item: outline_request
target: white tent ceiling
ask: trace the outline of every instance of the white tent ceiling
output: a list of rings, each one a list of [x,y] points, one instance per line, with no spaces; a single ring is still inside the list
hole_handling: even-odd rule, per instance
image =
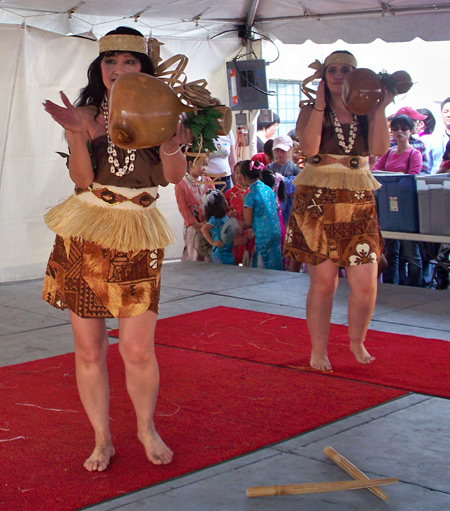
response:
[[[386,41],[408,41],[416,37],[429,41],[447,40],[449,36],[450,16],[450,2],[443,0],[278,0],[83,0],[22,0],[0,1],[0,23],[23,24],[62,34],[81,34],[92,33],[97,37],[122,24],[134,26],[147,35],[151,34],[155,37],[211,38],[220,34],[225,37],[236,34],[236,25],[253,26],[254,30],[287,43],[301,43],[308,40],[320,43],[329,43],[341,39],[349,43],[364,43],[380,38]]]

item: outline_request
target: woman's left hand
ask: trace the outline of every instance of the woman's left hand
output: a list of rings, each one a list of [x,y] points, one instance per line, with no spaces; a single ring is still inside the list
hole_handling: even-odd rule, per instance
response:
[[[383,109],[388,105],[393,102],[396,95],[397,94],[390,91],[390,90],[385,87],[384,88],[384,97],[382,101],[380,103],[377,108],[381,108]]]
[[[162,143],[160,147],[163,155],[168,156],[172,156],[178,153],[182,146],[192,143],[193,138],[191,130],[184,126],[184,122],[186,118],[186,114],[184,113],[180,115],[178,123],[176,134],[172,138],[168,139]],[[177,148],[179,149],[177,152]]]
[[[183,112],[180,116],[177,126],[177,131],[172,140],[180,145],[187,145],[192,143],[193,137],[191,130],[186,127],[184,123],[187,117],[186,113]]]

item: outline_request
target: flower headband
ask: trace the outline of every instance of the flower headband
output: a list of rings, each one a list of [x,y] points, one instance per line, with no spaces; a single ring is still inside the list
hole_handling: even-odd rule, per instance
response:
[[[265,165],[261,162],[254,160],[250,160],[249,166],[249,170],[253,170],[254,167],[257,170],[263,170],[265,167]]]
[[[142,53],[147,54],[148,50],[147,46],[147,42],[144,36],[121,34],[113,34],[102,37],[99,41],[99,53],[111,51],[124,51]]]
[[[202,198],[202,202],[206,205],[210,205],[214,203],[218,197],[222,196],[220,191],[216,189],[211,189],[213,190],[209,190]]]
[[[325,60],[323,64],[317,59],[307,67],[315,70],[314,74],[302,81],[302,85],[301,87],[302,91],[309,99],[300,101],[300,109],[305,106],[314,102],[316,91],[306,86],[315,80],[319,80],[323,78],[327,67],[332,64],[338,63],[341,64],[346,64],[352,66],[353,68],[357,68],[357,62],[355,58],[352,54],[345,52],[335,52],[328,56]]]

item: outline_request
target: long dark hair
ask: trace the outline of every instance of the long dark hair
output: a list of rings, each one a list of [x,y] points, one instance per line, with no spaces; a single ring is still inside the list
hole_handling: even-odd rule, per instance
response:
[[[286,198],[286,192],[284,180],[280,179],[277,189],[275,190],[276,178],[273,172],[267,168],[264,168],[261,173],[261,181],[272,189],[277,193],[278,198],[280,202],[284,202]]]
[[[75,103],[75,107],[92,105],[96,107],[97,111],[96,116],[100,113],[101,105],[106,93],[106,88],[103,82],[101,68],[101,62],[104,57],[109,57],[122,52],[116,51],[102,52],[90,65],[87,73],[88,81],[88,85],[82,89],[78,98]],[[155,70],[153,64],[150,58],[147,54],[135,52],[129,52],[138,59],[141,64],[141,72],[150,75],[155,75]],[[106,35],[120,35],[118,34],[132,35],[144,37],[139,31],[128,27],[119,27],[114,30],[107,33]]]
[[[256,180],[261,178],[261,172],[265,166],[261,162],[257,161],[249,160],[243,160],[241,167],[241,174],[246,177],[252,180]]]

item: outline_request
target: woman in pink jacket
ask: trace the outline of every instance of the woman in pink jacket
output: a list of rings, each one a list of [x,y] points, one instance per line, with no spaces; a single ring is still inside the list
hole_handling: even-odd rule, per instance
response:
[[[405,174],[420,174],[423,165],[421,152],[413,147],[409,141],[411,135],[414,129],[414,121],[409,117],[405,115],[398,115],[392,119],[390,128],[393,135],[393,138],[397,145],[389,149],[389,151],[378,160],[372,168],[372,170],[381,170],[391,172],[401,172]]]
[[[411,134],[414,129],[414,121],[406,115],[400,115],[393,118],[391,122],[391,131],[397,146],[392,148],[375,163],[371,170],[382,170],[390,172],[401,172],[405,174],[420,174],[422,167],[422,155],[420,151],[412,147],[409,141]],[[418,287],[422,286],[423,276],[423,265],[419,246],[415,241],[399,240],[389,240],[385,247],[385,253],[388,264],[387,268],[383,271],[383,282],[394,284],[404,284]]]

